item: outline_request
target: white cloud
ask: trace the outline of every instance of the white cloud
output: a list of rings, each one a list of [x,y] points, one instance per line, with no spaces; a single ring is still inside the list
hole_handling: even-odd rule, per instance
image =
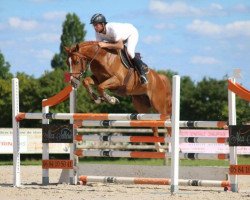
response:
[[[160,23],[159,24],[155,24],[154,27],[159,30],[170,29],[174,29],[175,27],[175,25],[174,24]]]
[[[37,28],[38,23],[34,20],[23,20],[17,17],[11,17],[10,19],[9,17],[8,23],[10,27],[23,30],[33,30],[36,26]]]
[[[223,9],[222,5],[215,3],[213,3],[210,5],[211,9],[216,10],[223,10]]]
[[[216,58],[207,56],[193,56],[191,59],[191,63],[194,64],[202,64],[209,65],[216,64],[220,63]]]
[[[216,35],[220,34],[222,30],[220,26],[207,21],[195,20],[192,23],[192,24],[187,25],[187,29],[192,32],[202,35]]]
[[[32,56],[33,54],[36,58],[44,60],[52,59],[52,58],[54,54],[55,53],[50,50],[46,49],[41,49],[43,50],[31,50]]]
[[[149,9],[152,13],[164,16],[170,16],[168,17],[177,16],[210,16],[212,15],[216,16],[220,15],[224,15],[225,13],[224,9],[222,5],[217,3],[212,3],[204,8],[196,7],[189,4],[183,1],[174,1],[171,3],[167,3],[167,1],[161,0],[151,0],[149,4]]]
[[[48,12],[43,14],[43,18],[47,20],[55,20],[60,19],[58,20],[63,19],[64,19],[67,13],[64,11],[55,11],[51,12]]]
[[[151,0],[149,4],[149,10],[154,13],[164,15],[185,15],[199,15],[201,14],[201,10],[192,6],[190,6],[183,2],[179,2],[167,3],[165,1],[159,0]]]
[[[208,21],[194,20],[191,24],[187,25],[187,30],[194,33],[205,36],[220,37],[229,37],[245,36],[250,37],[250,21],[237,21],[223,25],[219,25]]]
[[[60,35],[58,34],[47,33],[43,33],[32,37],[27,37],[26,36],[25,41],[30,42],[37,41],[50,42],[48,43],[59,42],[60,40]]]
[[[161,36],[157,35],[150,35],[146,37],[143,39],[143,42],[147,44],[158,43],[162,41],[162,40]]]
[[[230,23],[224,26],[225,34],[227,34],[229,36],[250,36],[250,21],[235,21],[237,22]]]

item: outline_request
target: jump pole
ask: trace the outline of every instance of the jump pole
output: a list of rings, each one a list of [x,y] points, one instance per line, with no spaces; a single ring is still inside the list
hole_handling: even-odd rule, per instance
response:
[[[16,119],[16,117],[19,113],[19,82],[17,78],[13,78],[12,81],[12,118],[13,136],[13,186],[15,187],[19,187],[21,186],[20,167],[20,134],[19,123]]]
[[[171,194],[174,194],[178,192],[179,171],[179,130],[180,110],[180,76],[176,75],[174,77],[173,75],[172,98],[172,119],[171,124],[172,128],[171,145],[171,189],[170,187]]]
[[[42,143],[42,160],[49,160],[49,143]],[[42,169],[42,184],[44,185],[48,185],[49,183],[49,169]],[[45,106],[43,107],[42,108],[42,113],[49,113],[49,106]],[[49,119],[45,119],[43,118],[42,120],[42,124],[49,124]],[[46,101],[46,99],[42,100],[45,101]]]
[[[77,179],[77,168],[78,158],[75,157],[74,152],[76,149],[76,144],[74,141],[71,145],[70,143],[70,160],[73,160],[73,170],[69,170],[69,178],[70,184],[72,184],[76,185],[78,180]],[[73,88],[72,87],[72,91],[70,93],[70,97],[69,95],[70,101],[70,113],[75,113],[76,111],[76,97],[77,89]],[[77,131],[74,127],[73,132],[73,137],[74,139],[77,133]],[[70,124],[74,124],[74,119],[70,119]]]
[[[228,109],[229,125],[236,125],[236,97],[235,93],[231,91],[228,88]],[[230,157],[229,164],[232,165],[237,165],[237,147],[229,147],[229,153]],[[231,188],[232,192],[238,192],[238,176],[236,175],[230,175]],[[235,83],[235,78],[231,78],[230,80],[234,83]]]

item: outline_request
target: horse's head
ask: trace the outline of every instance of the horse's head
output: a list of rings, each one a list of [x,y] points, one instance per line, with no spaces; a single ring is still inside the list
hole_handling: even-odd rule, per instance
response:
[[[67,65],[69,66],[71,79],[71,83],[73,87],[78,87],[80,83],[80,79],[84,74],[86,71],[88,67],[88,61],[87,57],[80,53],[79,50],[79,46],[77,43],[77,45],[71,48],[69,47],[65,47],[65,50],[68,56],[67,57]]]

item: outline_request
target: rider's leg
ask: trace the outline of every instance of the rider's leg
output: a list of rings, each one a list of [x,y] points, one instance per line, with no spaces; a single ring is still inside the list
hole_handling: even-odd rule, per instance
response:
[[[132,61],[140,75],[140,80],[142,84],[147,84],[148,82],[145,71],[145,69],[144,69],[142,61],[138,58],[136,57],[135,56],[132,60]]]
[[[128,53],[132,59],[132,61],[140,75],[140,80],[142,84],[147,84],[148,82],[146,77],[144,67],[143,69],[143,64],[141,60],[135,56],[135,48],[137,44],[138,40],[138,33],[136,29],[135,29],[134,33],[130,35],[130,36],[127,40],[127,49]]]

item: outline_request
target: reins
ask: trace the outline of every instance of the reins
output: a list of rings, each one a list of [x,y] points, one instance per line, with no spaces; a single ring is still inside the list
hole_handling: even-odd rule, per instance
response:
[[[87,57],[83,55],[78,52],[73,52],[72,51],[71,56],[74,55],[80,58],[81,66],[81,71],[79,72],[70,72],[70,75],[78,74],[81,76],[77,77],[73,77],[76,78],[78,80],[80,80],[83,76],[84,78],[86,74],[90,67],[92,62],[94,61],[100,50],[100,49],[99,45],[98,48],[96,52],[95,53],[95,54],[91,60],[89,61]],[[86,62],[86,67],[84,71],[83,69],[83,60],[87,61]]]

